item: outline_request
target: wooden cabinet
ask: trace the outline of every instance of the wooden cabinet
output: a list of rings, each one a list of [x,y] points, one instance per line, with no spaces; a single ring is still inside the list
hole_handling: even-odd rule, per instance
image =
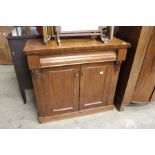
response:
[[[131,103],[149,103],[150,100],[154,98],[153,96],[153,92],[155,88],[155,72],[154,68],[155,64],[155,53],[154,49],[155,41],[155,27],[151,26],[133,26],[127,27],[123,26],[118,28],[117,36],[122,39],[131,43],[132,45],[127,54],[126,60],[122,65],[118,82],[118,86],[116,92],[115,102],[117,103],[119,111],[122,107]]]
[[[12,29],[12,30],[7,37],[8,42],[10,50],[12,56],[12,60],[14,67],[18,83],[20,92],[23,99],[24,103],[26,103],[26,96],[25,91],[26,89],[30,89],[34,88],[32,86],[31,74],[28,67],[27,59],[26,55],[24,55],[23,51],[26,41],[27,40],[36,38],[40,38],[43,36],[40,36],[32,26],[29,32],[30,33],[24,33],[24,31],[23,27],[19,26],[17,27]]]
[[[109,110],[114,108],[114,104],[113,101],[118,77],[121,64],[121,62],[125,60],[127,49],[130,45],[130,44],[121,40],[114,38],[109,43],[105,44],[99,41],[91,39],[62,39],[62,45],[58,46],[55,40],[51,40],[48,45],[44,45],[40,39],[35,39],[27,42],[24,49],[26,56],[27,54],[29,68],[31,72],[34,89],[39,115],[39,122],[45,122],[50,120],[75,116],[93,113],[95,112]]]
[[[141,69],[137,82],[132,98],[132,102],[135,103],[148,103],[150,101],[152,93],[155,87],[155,28],[154,31],[150,40],[146,53]]]
[[[155,87],[151,97],[151,101],[155,101]]]
[[[6,38],[7,36],[10,32],[12,28],[11,26],[0,26],[0,64],[12,64],[12,60],[10,51],[8,45],[7,39]]]

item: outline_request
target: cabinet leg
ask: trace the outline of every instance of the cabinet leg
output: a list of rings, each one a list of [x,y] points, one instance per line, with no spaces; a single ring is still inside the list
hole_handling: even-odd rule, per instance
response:
[[[115,106],[118,111],[124,111],[125,110],[125,106],[129,105],[127,104],[122,104],[124,103],[120,104],[116,104],[115,102]]]
[[[125,105],[122,104],[118,110],[120,111],[124,111],[125,109]]]
[[[25,90],[20,90],[21,94],[24,104],[26,104],[26,97]]]
[[[124,111],[125,110],[125,106],[128,104],[123,103],[121,99],[117,96],[115,96],[114,103],[115,106],[118,111]]]
[[[120,111],[124,111],[125,109],[124,108],[125,106],[126,105],[120,102],[117,101],[119,100],[115,100],[114,104],[117,110]]]

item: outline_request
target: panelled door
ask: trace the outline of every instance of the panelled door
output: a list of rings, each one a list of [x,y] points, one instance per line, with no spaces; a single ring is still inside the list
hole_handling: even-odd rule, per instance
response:
[[[111,79],[112,75],[113,64],[112,62],[109,62],[105,63],[99,63],[87,64],[81,65],[81,69],[80,88],[80,110],[94,107],[102,106],[106,105],[107,98],[108,96]]]
[[[66,113],[76,111],[78,110],[79,100],[79,75],[80,65],[77,65],[75,66],[56,67],[54,68],[46,69],[42,71],[42,75],[45,94],[46,105],[46,111],[47,115],[53,114],[51,115]]]

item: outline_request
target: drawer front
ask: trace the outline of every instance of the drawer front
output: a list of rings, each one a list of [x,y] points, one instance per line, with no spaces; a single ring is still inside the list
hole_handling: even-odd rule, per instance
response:
[[[52,67],[68,65],[83,64],[88,63],[101,62],[116,61],[117,57],[116,51],[99,51],[93,52],[89,51],[91,52],[84,52],[68,54],[51,55],[45,56],[40,56],[40,64],[41,68]]]

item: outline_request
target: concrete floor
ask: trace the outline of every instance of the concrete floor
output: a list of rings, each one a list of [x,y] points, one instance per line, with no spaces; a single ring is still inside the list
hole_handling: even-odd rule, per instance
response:
[[[49,123],[39,124],[37,118],[37,113],[34,100],[33,91],[31,90],[26,91],[27,97],[27,104],[23,104],[23,102],[19,91],[15,73],[12,65],[0,65],[0,128],[51,128],[55,129],[64,128],[73,128],[77,129],[82,128],[155,128],[155,101],[147,105],[131,105],[127,107],[124,112],[118,112],[115,108],[113,111],[103,112],[85,116],[78,117],[62,120],[50,122]]]

